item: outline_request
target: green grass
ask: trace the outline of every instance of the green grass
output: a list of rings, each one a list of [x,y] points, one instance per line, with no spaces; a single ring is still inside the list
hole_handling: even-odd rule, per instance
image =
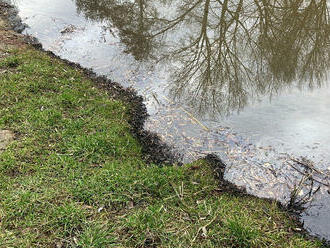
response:
[[[294,224],[287,215],[273,203],[252,197],[242,197],[219,192],[211,167],[203,160],[181,167],[159,167],[145,162],[142,158],[141,149],[137,141],[132,137],[127,120],[129,106],[118,100],[111,99],[105,91],[99,89],[80,72],[69,67],[60,61],[32,49],[12,51],[10,56],[0,61],[0,84],[0,129],[9,129],[15,132],[16,138],[0,156],[0,247],[265,247],[321,247],[320,241],[308,240],[300,234],[293,232]]]

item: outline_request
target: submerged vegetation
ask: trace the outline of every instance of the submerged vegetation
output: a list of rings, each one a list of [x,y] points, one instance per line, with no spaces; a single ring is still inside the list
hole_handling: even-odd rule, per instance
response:
[[[128,110],[132,107],[120,99],[112,99],[107,91],[97,88],[94,82],[86,77],[80,70],[72,68],[60,60],[26,46],[7,49],[1,46],[0,69],[0,129],[10,130],[15,133],[15,139],[0,155],[0,247],[321,247],[320,241],[307,239],[287,213],[274,202],[268,201],[245,195],[231,194],[220,187],[212,168],[207,161],[202,160],[183,166],[162,166],[146,163],[142,155],[140,145],[130,132]]]

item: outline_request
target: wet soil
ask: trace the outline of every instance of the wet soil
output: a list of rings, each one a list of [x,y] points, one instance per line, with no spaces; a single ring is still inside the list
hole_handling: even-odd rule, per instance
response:
[[[11,8],[8,4],[0,2],[0,41],[1,39],[0,46],[0,56],[4,56],[5,52],[4,51],[12,48],[16,48],[16,49],[24,45],[25,45],[24,38],[24,36],[20,34],[12,28],[17,24],[6,21],[10,16],[14,15],[18,12],[13,11],[14,8]]]

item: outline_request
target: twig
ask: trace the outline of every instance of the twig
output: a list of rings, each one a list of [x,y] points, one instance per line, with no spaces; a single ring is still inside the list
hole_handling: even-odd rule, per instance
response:
[[[312,170],[314,170],[314,171],[327,177],[328,177],[330,176],[321,171],[315,168],[313,165],[309,164],[306,162],[296,159],[292,157],[289,158],[292,160],[292,161],[297,163]]]
[[[215,215],[215,217],[209,222],[205,225],[199,228],[196,235],[191,242],[191,247],[195,241],[196,240],[198,236],[200,231],[204,229],[205,229],[215,221],[218,216],[219,215]]]
[[[299,173],[305,176],[309,175],[305,173],[300,171],[300,170],[295,167],[290,163],[287,164]],[[330,187],[330,184],[325,183],[317,179],[316,179],[313,177],[312,179],[317,182],[324,186],[329,187]]]

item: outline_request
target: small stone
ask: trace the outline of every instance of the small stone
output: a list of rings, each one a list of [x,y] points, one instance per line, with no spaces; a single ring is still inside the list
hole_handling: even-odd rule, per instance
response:
[[[0,152],[5,149],[8,144],[14,139],[14,135],[11,131],[7,130],[0,130]]]

